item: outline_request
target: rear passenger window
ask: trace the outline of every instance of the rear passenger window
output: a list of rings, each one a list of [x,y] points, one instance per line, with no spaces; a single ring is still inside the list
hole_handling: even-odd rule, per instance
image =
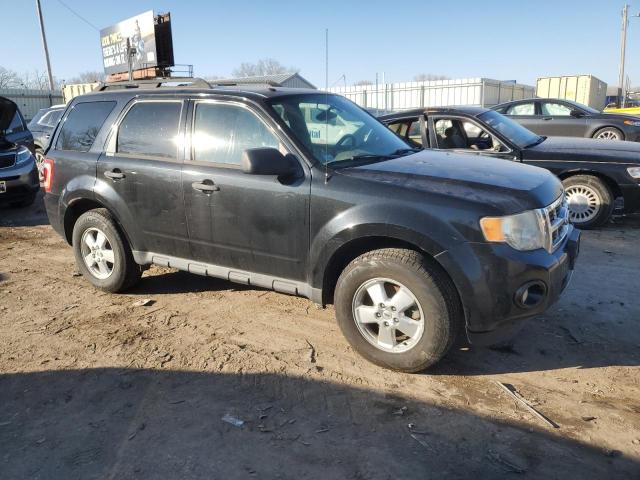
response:
[[[117,144],[117,152],[132,155],[142,155],[176,159],[177,153],[181,102],[140,102],[133,105],[120,124],[118,131]]]
[[[88,151],[91,147],[104,122],[113,109],[116,104],[113,100],[108,102],[89,102],[79,103],[74,106],[68,115],[63,125],[57,140],[56,149],[61,150],[68,150],[84,152]]]
[[[247,149],[265,147],[279,148],[279,142],[277,138],[256,115],[244,108],[231,105],[200,103],[196,105],[194,122],[193,141],[193,156],[195,161],[240,165],[243,151]]]

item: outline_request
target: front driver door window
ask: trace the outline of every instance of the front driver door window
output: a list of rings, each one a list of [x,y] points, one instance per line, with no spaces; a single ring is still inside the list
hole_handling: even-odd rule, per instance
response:
[[[571,115],[573,107],[563,103],[547,101],[540,102],[541,112],[541,128],[534,133],[550,136],[584,136],[587,125],[586,117],[575,117]]]
[[[492,135],[486,130],[470,120],[462,119],[435,119],[434,124],[438,146],[438,148],[445,149],[464,150],[480,152],[503,152],[507,150],[496,137]]]

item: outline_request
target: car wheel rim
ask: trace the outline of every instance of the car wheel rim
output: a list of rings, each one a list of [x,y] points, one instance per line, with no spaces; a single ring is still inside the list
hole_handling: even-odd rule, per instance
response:
[[[83,234],[81,240],[81,251],[84,263],[91,274],[98,279],[104,280],[108,278],[113,272],[115,261],[114,252],[108,239],[104,233],[97,228],[89,228]]]
[[[575,185],[566,189],[565,192],[569,210],[569,217],[572,222],[578,224],[587,222],[592,220],[597,216],[601,209],[602,201],[600,196],[597,191],[590,187],[585,185]]]
[[[410,350],[419,342],[424,333],[424,316],[422,308],[414,294],[405,286],[399,282],[385,278],[375,278],[365,282],[357,289],[353,299],[352,310],[354,320],[359,331],[370,344],[383,351],[393,353],[400,353]]]
[[[608,130],[610,131],[604,131],[598,134],[596,138],[600,139],[611,140],[619,140],[619,136],[617,132],[612,131]]]
[[[43,172],[44,162],[45,157],[44,156],[40,151],[36,151],[35,155],[36,163],[38,169],[39,177],[41,184],[44,180]]]

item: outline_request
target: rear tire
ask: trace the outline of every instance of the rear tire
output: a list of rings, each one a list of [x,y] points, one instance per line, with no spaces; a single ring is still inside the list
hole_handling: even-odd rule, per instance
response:
[[[564,179],[563,183],[569,208],[569,216],[572,223],[577,227],[583,229],[587,229],[597,227],[602,225],[608,221],[614,209],[614,198],[608,186],[599,178],[592,175],[576,175]]]
[[[43,171],[44,161],[45,157],[43,149],[36,147],[34,156],[35,158],[38,171],[39,179],[40,183],[42,183],[44,179],[43,176]]]
[[[606,127],[598,130],[594,133],[592,138],[596,139],[607,140],[618,140],[616,141],[624,140],[624,134],[618,129],[614,127]]]
[[[446,274],[415,251],[402,249],[379,249],[364,254],[356,258],[344,269],[337,282],[335,293],[335,305],[337,321],[342,332],[354,349],[366,359],[379,366],[405,372],[419,372],[435,364],[448,352],[462,328],[464,318],[455,287]]]
[[[86,279],[96,287],[101,290],[114,293],[128,289],[140,280],[142,272],[141,267],[135,263],[128,243],[116,224],[113,218],[106,209],[95,209],[87,212],[80,216],[76,222],[73,229],[72,241],[77,267]]]

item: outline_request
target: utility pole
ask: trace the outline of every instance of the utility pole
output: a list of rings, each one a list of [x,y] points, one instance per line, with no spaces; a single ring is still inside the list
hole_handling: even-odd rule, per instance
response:
[[[624,90],[625,55],[626,51],[626,42],[628,22],[628,9],[629,5],[625,3],[622,13],[622,31],[619,72],[618,89],[618,106],[624,109],[626,94]]]
[[[39,22],[46,62],[49,86],[50,90],[54,90],[54,85],[52,72],[47,42],[45,32],[43,17],[41,8],[41,4],[40,0],[36,0],[36,4]]]

